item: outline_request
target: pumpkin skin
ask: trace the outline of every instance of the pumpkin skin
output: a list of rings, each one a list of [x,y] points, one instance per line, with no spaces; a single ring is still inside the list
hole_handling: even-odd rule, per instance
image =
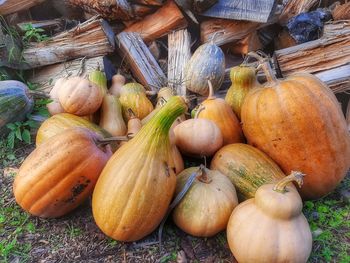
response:
[[[242,108],[242,115],[243,129],[249,143],[269,155],[282,169],[286,174],[293,170],[297,170],[307,174],[303,187],[300,191],[303,199],[317,199],[331,192],[345,176],[350,166],[350,139],[343,113],[332,91],[317,78],[309,74],[298,74],[282,80],[276,80],[272,79],[261,88],[253,90],[248,94]]]
[[[54,136],[63,132],[64,130],[69,129],[76,127],[86,128],[104,137],[109,137],[113,136],[102,128],[91,122],[87,120],[82,117],[77,116],[67,113],[61,113],[53,116],[44,121],[40,127],[37,132],[36,141],[36,146],[38,146],[48,139]]]
[[[232,110],[230,106],[226,103],[224,99],[216,98],[213,94],[212,88],[208,98],[201,103],[198,110],[196,114],[197,118],[201,118],[208,119],[212,121],[220,128],[223,138],[223,145],[227,145],[227,144],[243,142],[244,140],[242,129],[238,119]]]
[[[98,110],[101,105],[103,98],[103,94],[102,89],[88,80],[80,77],[73,77],[66,80],[58,90],[58,95],[59,101],[65,112],[80,116],[92,114]]]
[[[205,168],[201,175],[196,178],[191,187],[179,204],[175,208],[173,212],[173,219],[176,225],[185,232],[194,236],[201,237],[210,237],[225,229],[233,209],[238,205],[238,201],[235,189],[229,179],[217,171],[213,171]],[[181,172],[177,178],[176,195],[181,191],[191,175],[199,170],[199,167],[191,167]]]
[[[66,80],[65,78],[61,78],[59,79],[58,79],[49,94],[52,101],[48,105],[47,103],[47,108],[49,112],[51,115],[55,115],[60,113],[64,113],[64,110],[59,101],[58,96],[58,91],[61,86]]]
[[[223,143],[223,137],[221,131],[217,125],[212,121],[205,119],[189,119],[177,125],[174,129],[175,139],[175,143],[182,153],[192,156],[211,156],[221,147]]]
[[[30,113],[33,109],[34,103],[32,96],[30,95],[28,87],[23,83],[18,81],[12,80],[5,81],[0,81],[0,136],[6,136],[10,130],[6,126],[7,124],[12,122],[21,121],[25,119],[26,115]]]
[[[174,160],[171,151],[171,145],[169,139],[169,130],[174,120],[179,116],[184,113],[187,107],[183,99],[178,96],[174,96],[160,110],[136,135],[134,138],[119,148],[108,162],[103,171],[97,183],[93,194],[92,203],[92,210],[95,221],[99,228],[108,236],[114,239],[122,241],[133,241],[141,239],[152,232],[159,224],[165,215],[176,187],[176,180]]]
[[[255,197],[240,204],[235,208],[229,220],[227,227],[227,237],[230,249],[238,262],[243,263],[257,262],[260,263],[279,263],[283,262],[294,263],[306,263],[312,248],[312,235],[307,221],[305,217],[302,213],[302,200],[296,189],[290,185],[286,188],[286,192],[281,192],[273,190],[276,185],[271,184],[267,184],[260,187],[257,191]],[[250,235],[254,232],[254,236]],[[286,177],[282,180],[288,179]]]
[[[119,99],[120,95],[121,89],[124,84],[125,86],[126,80],[124,76],[120,74],[117,74],[112,77],[112,85],[109,90],[109,93],[118,97]]]
[[[86,129],[80,128],[73,128],[51,138],[41,145],[36,148],[26,159],[21,166],[13,184],[13,190],[16,201],[22,208],[33,215],[45,218],[53,218],[62,216],[74,209],[84,201],[91,193],[99,175],[107,161],[112,154],[109,147],[103,148],[97,147],[96,142],[97,136],[93,133]]]
[[[219,89],[224,79],[225,69],[225,57],[223,52],[220,47],[212,43],[207,43],[199,46],[188,62],[185,67],[185,84],[187,89],[195,93],[205,96],[209,95],[208,76],[213,86],[214,91]]]
[[[103,72],[98,69],[94,70],[95,71],[90,72],[89,77],[89,81],[99,87],[104,97],[106,95],[108,90],[107,85],[107,80],[106,76]]]
[[[231,107],[234,112],[239,119],[241,119],[241,108],[245,98],[248,93],[252,88],[260,86],[260,83],[257,81],[256,70],[254,67],[250,67],[242,65],[235,67],[230,70],[230,77],[232,84],[228,90],[226,95],[225,100]]]
[[[210,169],[219,171],[228,177],[235,187],[240,200],[245,200],[254,197],[257,189],[264,184],[276,182],[286,176],[279,167],[265,154],[261,151],[249,145],[237,143],[239,144],[231,144],[223,147],[215,154],[211,162]]]

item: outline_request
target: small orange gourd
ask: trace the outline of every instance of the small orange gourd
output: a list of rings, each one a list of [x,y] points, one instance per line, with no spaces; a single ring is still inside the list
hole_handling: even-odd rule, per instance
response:
[[[59,89],[63,84],[66,80],[65,78],[61,78],[56,81],[54,86],[51,90],[49,94],[50,98],[53,101],[47,104],[47,106],[48,110],[51,115],[59,114],[64,112],[64,110],[59,101],[58,96],[58,91]]]

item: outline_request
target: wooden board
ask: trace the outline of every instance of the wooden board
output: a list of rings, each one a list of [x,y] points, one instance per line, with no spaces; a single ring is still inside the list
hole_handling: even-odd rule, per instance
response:
[[[286,4],[285,4],[279,17],[279,22],[284,25],[288,22],[289,19],[303,12],[307,12],[308,11],[317,4],[319,3],[319,0],[288,0]]]
[[[6,15],[28,9],[45,1],[46,0],[0,0],[0,15]]]
[[[347,91],[350,91],[350,64],[324,71],[316,74],[315,75],[323,81],[331,88],[334,93],[339,93]]]
[[[60,78],[65,78],[71,76],[75,76],[79,75],[84,77],[92,71],[99,67],[103,71],[103,56],[98,57],[83,59],[78,59],[48,66],[31,71],[29,78],[29,82],[40,85],[40,90],[45,91],[43,92],[49,93],[51,90],[55,82]]]
[[[275,11],[278,1],[274,0],[219,0],[217,3],[203,13],[199,13],[203,16],[231,19],[240,20],[245,20],[265,23],[269,21],[270,17],[272,17]]]
[[[124,61],[124,58],[129,65],[134,76],[145,88],[149,90],[156,91],[163,87],[165,87],[167,83],[165,74],[163,72],[158,63],[151,53],[139,34],[132,32],[123,32],[118,34],[116,38],[117,42],[117,50],[120,54]]]

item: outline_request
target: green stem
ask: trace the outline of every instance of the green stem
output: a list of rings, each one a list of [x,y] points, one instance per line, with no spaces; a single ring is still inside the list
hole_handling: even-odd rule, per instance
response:
[[[286,187],[289,183],[294,182],[294,181],[297,182],[299,187],[301,187],[303,183],[303,177],[306,175],[302,173],[297,171],[292,171],[290,175],[282,179],[278,182],[276,184],[273,189],[274,191],[278,192],[283,193],[287,192]]]
[[[263,70],[265,74],[266,78],[268,82],[276,82],[278,81],[273,71],[269,62],[269,57],[263,57],[262,55],[255,52],[249,52],[247,56],[252,57],[256,59],[260,62],[259,68],[261,67]]]

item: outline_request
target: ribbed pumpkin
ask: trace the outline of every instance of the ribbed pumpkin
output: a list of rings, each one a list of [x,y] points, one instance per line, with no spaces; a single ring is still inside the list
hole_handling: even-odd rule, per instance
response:
[[[21,121],[25,119],[26,115],[32,111],[34,103],[32,96],[30,95],[28,87],[23,83],[18,81],[10,80],[5,81],[0,81],[0,136],[6,135],[10,130],[5,126],[9,123],[17,121]]]
[[[86,129],[80,128],[73,128],[51,138],[36,148],[26,159],[21,166],[17,175],[14,180],[13,189],[16,201],[23,209],[36,216],[47,218],[60,217],[71,211],[83,202],[92,192],[94,186],[99,175],[107,161],[112,154],[109,147],[101,148],[96,145],[97,135]]]
[[[227,227],[227,237],[230,249],[238,262],[243,263],[257,262],[262,263],[280,263],[284,262],[293,263],[306,263],[310,254],[312,247],[312,237],[309,225],[305,217],[302,213],[303,204],[299,194],[291,182],[296,181],[301,187],[302,181],[302,175],[298,172],[294,172],[289,176],[284,178],[275,184],[267,184],[262,186],[257,190],[255,198],[250,199],[238,205],[234,210],[229,220]]]
[[[244,132],[250,144],[257,147],[267,154],[282,168],[285,173],[290,173],[291,170],[297,170],[307,174],[301,194],[304,199],[314,199],[322,197],[332,191],[344,177],[350,166],[350,138],[345,119],[339,104],[331,90],[317,78],[309,74],[298,74],[282,79],[277,80],[274,76],[269,65],[265,62],[264,66],[268,81],[263,88],[255,89],[247,95],[242,108],[242,119]]]
[[[244,64],[239,66],[235,67],[230,70],[230,77],[232,84],[228,90],[226,95],[225,100],[231,107],[234,112],[239,119],[241,119],[241,108],[244,101],[245,97],[252,88],[261,86],[259,85],[261,84],[257,81],[256,70],[254,67],[245,66]]]
[[[233,209],[238,205],[238,201],[235,188],[226,176],[217,171],[212,171],[204,167],[191,167],[181,172],[177,177],[176,194],[180,193],[191,175],[197,171],[198,175],[191,187],[181,201],[175,208],[173,212],[173,219],[176,225],[188,234],[201,237],[210,237],[225,229]]]
[[[223,146],[232,143],[236,143],[243,142],[244,139],[241,126],[238,119],[232,110],[230,106],[226,103],[224,99],[214,97],[214,91],[209,80],[210,92],[208,98],[202,102],[198,109],[197,117],[211,120],[219,127],[222,133],[223,137]]]
[[[129,116],[128,111],[130,109],[134,112],[135,116],[141,120],[142,119],[152,112],[153,108],[151,101],[147,98],[144,87],[138,83],[129,83],[122,86],[120,94],[120,101],[122,105],[124,118],[126,121],[129,120]]]
[[[240,200],[245,200],[254,197],[257,189],[262,185],[268,183],[273,183],[286,176],[282,171],[268,156],[258,149],[246,144],[239,144],[233,144],[227,145],[220,149],[214,156],[211,162],[211,169],[220,171],[220,172],[228,177],[234,185],[237,191],[238,196]]]
[[[51,115],[54,115],[65,112],[59,101],[58,96],[58,91],[59,89],[63,84],[66,80],[65,78],[61,78],[56,81],[54,86],[51,90],[49,94],[52,101],[46,105],[48,110]]]
[[[223,52],[220,47],[219,47],[213,43],[206,43],[197,48],[191,58],[188,62],[185,67],[185,84],[187,89],[195,93],[205,96],[209,94],[208,78],[210,80],[213,86],[214,90],[219,89],[224,79],[225,69],[225,57]]]
[[[88,80],[80,77],[73,77],[66,80],[58,90],[58,96],[60,104],[64,108],[65,112],[81,116],[92,114],[98,110],[101,105],[103,98],[103,94],[102,89]]]
[[[76,127],[86,128],[104,137],[111,137],[111,134],[95,124],[81,117],[77,116],[67,113],[60,113],[62,114],[57,114],[51,117],[44,121],[40,127],[37,132],[36,141],[37,146],[41,144],[48,139],[54,136],[63,132],[64,130]]]
[[[108,236],[114,239],[122,241],[133,241],[141,239],[152,232],[159,224],[166,213],[176,187],[176,179],[174,161],[171,151],[171,145],[169,141],[169,130],[172,124],[177,117],[185,112],[187,107],[182,98],[174,95],[160,110],[136,135],[134,138],[117,150],[117,151],[108,162],[101,175],[97,183],[93,194],[92,205],[93,215],[96,223],[101,230]]]

